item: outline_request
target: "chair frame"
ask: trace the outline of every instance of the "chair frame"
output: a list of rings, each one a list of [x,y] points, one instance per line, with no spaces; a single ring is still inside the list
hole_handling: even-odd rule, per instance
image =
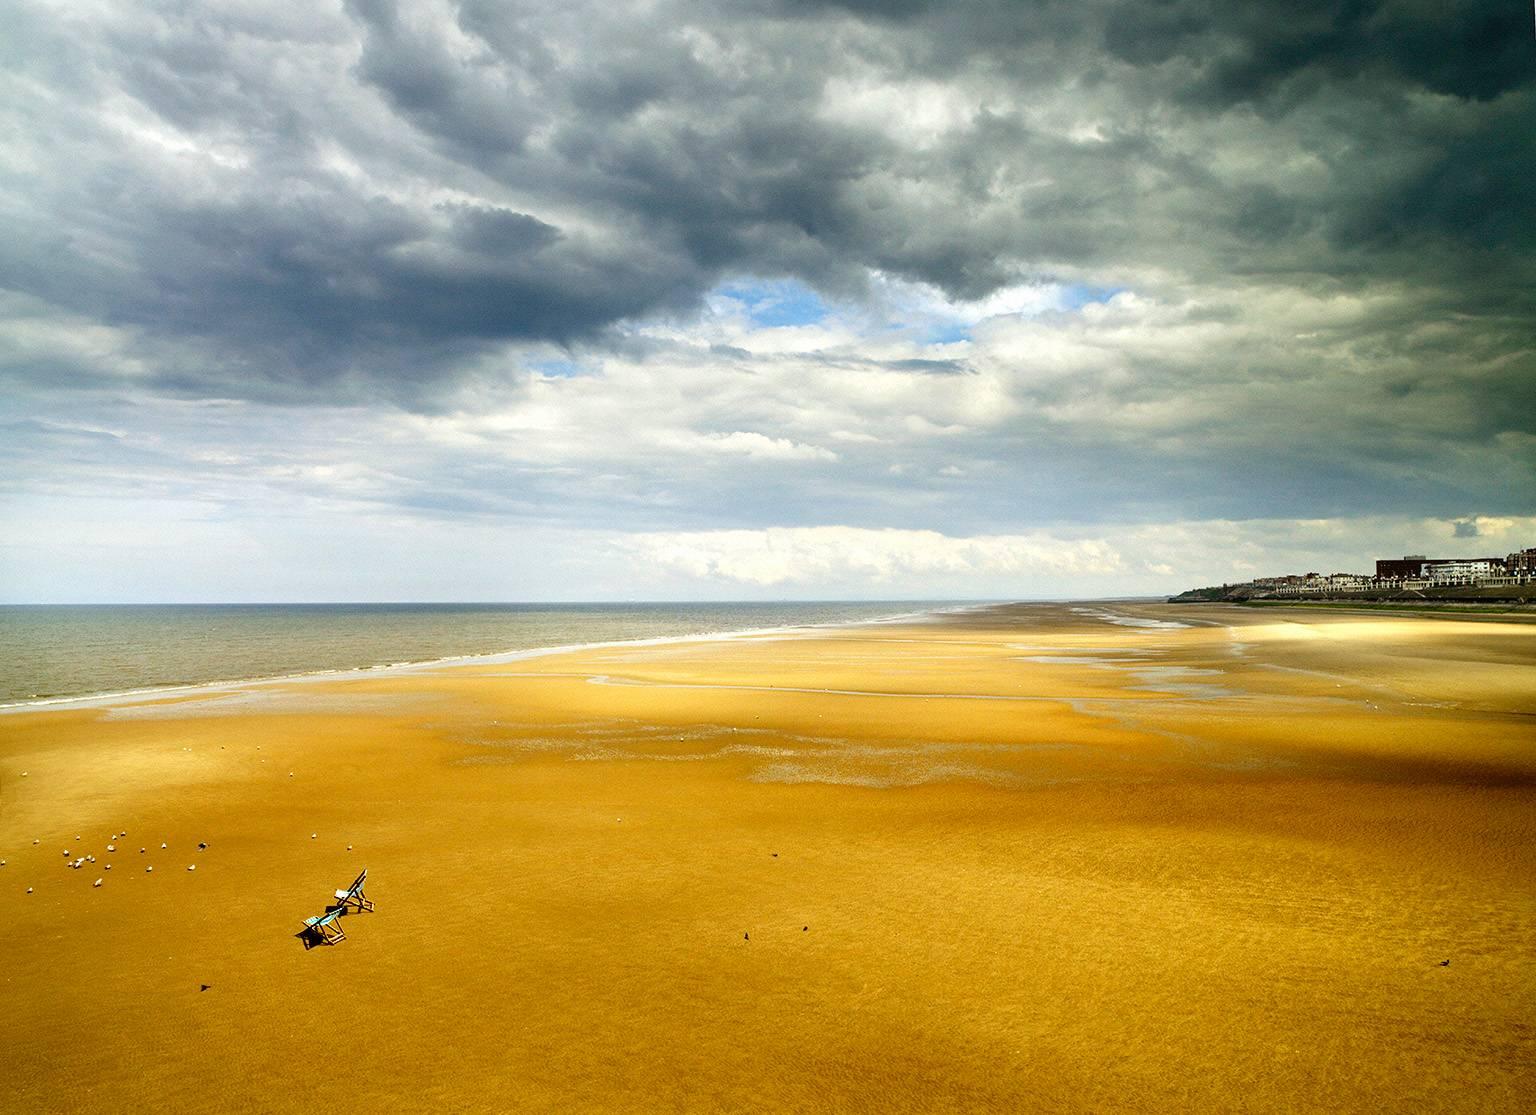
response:
[[[335,890],[334,897],[339,904],[339,908],[351,912],[373,912],[374,904],[364,893],[363,888],[366,881],[367,873],[366,867],[349,887],[344,890]]]
[[[318,943],[334,945],[347,939],[339,921],[342,911],[339,907],[323,915],[318,915],[305,919],[305,931],[318,939]]]

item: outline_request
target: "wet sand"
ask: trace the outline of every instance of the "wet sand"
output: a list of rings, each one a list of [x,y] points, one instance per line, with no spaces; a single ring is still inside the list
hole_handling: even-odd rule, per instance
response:
[[[813,1111],[992,1110],[1526,1110],[1536,1073],[1536,624],[1096,603],[1023,605],[918,624],[860,627],[782,637],[596,649],[498,664],[266,685],[0,716],[0,1044],[6,1062],[5,1111],[290,1110],[321,1105],[397,1110]],[[344,918],[345,943],[306,951],[294,934],[365,865],[377,911]]]

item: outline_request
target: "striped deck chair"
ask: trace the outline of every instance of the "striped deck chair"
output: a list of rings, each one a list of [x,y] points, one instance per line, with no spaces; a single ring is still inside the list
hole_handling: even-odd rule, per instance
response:
[[[305,919],[303,933],[309,936],[316,943],[333,945],[347,939],[340,925],[340,918],[343,912],[342,908],[337,908],[323,915],[317,915]]]
[[[373,912],[374,903],[364,895],[363,889],[367,876],[366,867],[353,883],[344,890],[339,889],[334,892],[338,910],[344,912]]]

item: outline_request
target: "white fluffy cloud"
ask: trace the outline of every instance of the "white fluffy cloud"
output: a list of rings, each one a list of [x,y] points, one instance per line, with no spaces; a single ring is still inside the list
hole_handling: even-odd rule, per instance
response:
[[[1012,579],[1024,585],[1031,579],[1111,575],[1123,571],[1122,559],[1106,544],[1097,540],[1067,540],[1044,534],[952,537],[933,531],[852,528],[844,525],[750,530],[639,533],[622,538],[615,544],[650,566],[707,582],[725,582],[756,586],[826,586],[861,579],[876,587],[916,584],[933,578]]]
[[[1161,593],[1199,585],[1236,582],[1264,575],[1309,572],[1371,572],[1376,558],[1399,556],[1410,540],[1443,554],[1485,553],[1497,556],[1536,537],[1536,516],[1518,519],[1478,520],[1475,541],[1454,521],[1398,519],[1206,521],[1159,524],[1111,524],[1092,530],[953,536],[933,531],[874,529],[839,526],[636,533],[611,540],[610,548],[632,557],[653,575],[705,587],[789,588],[798,596],[833,590],[868,596],[920,593],[937,585],[958,596],[1062,596],[1094,592]]]
[[[1233,582],[1269,573],[1369,571],[1375,558],[1419,551],[1451,556],[1501,555],[1536,538],[1536,516],[1455,521],[1388,517],[1339,520],[1182,521],[975,534],[830,525],[730,530],[625,531],[603,528],[530,527],[507,516],[433,507],[431,493],[421,493],[418,510],[382,510],[371,495],[373,481],[348,478],[348,493],[300,501],[280,487],[233,514],[207,498],[49,496],[15,504],[29,530],[0,537],[0,583],[18,598],[35,601],[379,600],[894,599],[1018,599],[1173,593],[1192,586]]]
[[[836,453],[823,447],[799,443],[786,438],[773,438],[758,432],[740,430],[728,432],[709,432],[678,439],[670,444],[683,452],[701,450],[708,453],[740,456],[757,460],[792,461],[834,461],[838,459]]]

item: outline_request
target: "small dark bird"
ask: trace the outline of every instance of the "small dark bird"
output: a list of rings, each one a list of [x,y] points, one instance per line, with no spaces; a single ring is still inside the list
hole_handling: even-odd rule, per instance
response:
[[[200,842],[198,845],[198,851],[205,850],[209,845],[205,842]]]
[[[1451,962],[1449,958],[1441,961],[1439,966],[1445,967],[1450,965]]]
[[[744,933],[744,940],[750,940],[749,933]]]
[[[778,857],[778,853],[771,853],[771,854],[773,858],[777,858]]]
[[[809,931],[808,930],[808,926],[803,926],[802,931],[803,932]]]
[[[200,992],[204,992],[210,989],[212,985],[206,984],[200,984]]]

